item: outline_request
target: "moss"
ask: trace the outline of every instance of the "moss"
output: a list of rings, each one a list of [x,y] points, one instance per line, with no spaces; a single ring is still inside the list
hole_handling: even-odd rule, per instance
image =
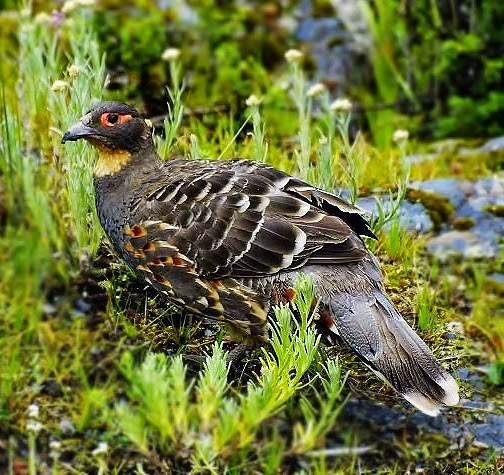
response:
[[[420,202],[426,209],[433,222],[434,228],[435,230],[439,230],[443,224],[447,222],[453,214],[455,210],[449,199],[443,196],[428,191],[415,189],[409,189],[407,192],[407,199],[413,203]]]
[[[312,10],[311,10],[313,18],[335,17],[336,13],[335,9],[331,1],[327,0],[312,0]]]
[[[474,147],[482,144],[471,141],[450,141],[443,141],[434,144],[425,149],[425,153],[436,155],[431,159],[426,159],[418,163],[413,164],[412,169],[412,179],[421,181],[436,178],[457,176],[465,179],[472,180],[498,172],[504,167],[504,152],[498,151],[486,152]]]
[[[258,30],[250,34],[245,36],[238,41],[240,53],[244,58],[260,56],[261,63],[268,69],[273,69],[279,65],[284,60],[285,44],[285,39],[283,35],[276,32],[266,32]]]
[[[469,217],[460,217],[453,220],[452,223],[453,228],[460,231],[467,230],[473,227],[476,223],[474,219]]]
[[[484,211],[488,212],[498,217],[504,217],[504,205],[489,205],[484,208]]]

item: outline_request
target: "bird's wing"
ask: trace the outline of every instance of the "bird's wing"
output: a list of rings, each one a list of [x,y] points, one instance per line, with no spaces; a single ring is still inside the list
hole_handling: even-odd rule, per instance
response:
[[[212,279],[205,278],[199,271],[197,261],[183,253],[178,240],[174,238],[174,231],[181,229],[177,226],[160,220],[145,220],[140,223],[126,226],[124,233],[125,244],[122,251],[128,263],[156,289],[190,313],[228,322],[241,332],[259,339],[265,339],[265,326],[269,303],[264,294],[256,292],[234,278]]]
[[[151,187],[142,204],[149,223],[158,222],[156,233],[137,238],[128,235],[129,246],[138,251],[140,245],[164,242],[190,261],[195,273],[199,276],[208,279],[260,277],[298,268],[306,264],[327,264],[353,262],[363,259],[368,253],[357,233],[372,235],[367,223],[358,210],[335,196],[312,187],[273,168],[258,163],[241,160],[202,165],[195,161],[192,168],[185,163],[183,171],[175,164],[166,168],[167,175],[177,177],[164,184]],[[140,227],[149,230],[149,226],[139,222]]]

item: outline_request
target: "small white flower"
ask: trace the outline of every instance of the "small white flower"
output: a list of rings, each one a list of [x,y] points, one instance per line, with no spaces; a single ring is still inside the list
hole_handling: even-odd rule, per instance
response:
[[[58,92],[62,92],[69,88],[70,86],[67,82],[60,80],[55,80],[51,87],[52,91]]]
[[[287,91],[291,86],[289,81],[281,81],[279,84],[280,89]]]
[[[407,141],[409,137],[409,133],[408,131],[403,129],[399,129],[399,130],[394,131],[393,136],[392,138],[394,142],[399,144]]]
[[[453,321],[446,324],[446,329],[447,331],[463,335],[464,333],[464,328],[462,323],[457,321]]]
[[[104,441],[100,442],[99,442],[98,446],[92,451],[92,455],[95,456],[102,455],[107,453],[109,448],[107,442],[102,442]]]
[[[61,13],[68,14],[72,12],[80,7],[90,7],[95,5],[95,0],[67,0],[63,5],[61,9]]]
[[[180,49],[172,47],[165,49],[161,56],[164,61],[169,61],[167,62],[173,61],[178,59],[181,53]]]
[[[29,418],[32,419],[38,419],[39,417],[39,408],[38,404],[31,404],[28,406],[27,413]]]
[[[263,99],[259,99],[256,95],[252,94],[246,99],[245,104],[249,107],[257,107],[261,104],[262,100]]]
[[[285,52],[284,56],[287,62],[292,63],[298,62],[302,59],[303,55],[303,54],[300,50],[296,49],[289,49],[289,50]]]
[[[75,64],[73,64],[68,67],[68,71],[69,77],[73,79],[77,77],[82,71],[82,68],[79,66]]]
[[[350,100],[346,98],[340,98],[333,101],[330,105],[330,110],[338,112],[347,112],[352,110],[352,104]]]
[[[52,20],[51,16],[46,12],[39,12],[35,17],[34,19],[35,23],[40,24],[50,24]]]
[[[42,423],[39,423],[41,422],[35,420],[29,419],[26,424],[26,430],[35,434],[38,434],[41,430],[43,427]]]
[[[61,442],[56,440],[51,440],[49,444],[50,449],[55,450],[60,450],[61,448]]]
[[[307,91],[307,96],[310,97],[314,97],[318,95],[323,93],[326,89],[325,85],[321,83],[316,83],[311,86]]]
[[[49,446],[50,450],[49,455],[53,460],[57,460],[60,456],[61,442],[56,440],[51,440],[49,444]]]
[[[77,1],[73,0],[67,0],[63,5],[61,9],[61,12],[65,14],[68,14],[72,12],[78,8],[78,4]]]

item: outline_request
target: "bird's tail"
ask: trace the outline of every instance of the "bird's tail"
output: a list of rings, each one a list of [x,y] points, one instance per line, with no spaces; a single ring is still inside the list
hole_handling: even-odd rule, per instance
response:
[[[459,402],[458,386],[455,380],[439,363],[426,345],[401,316],[387,297],[376,287],[370,294],[338,293],[331,295],[325,305],[326,312],[330,317],[329,327],[334,332],[359,355],[362,360],[379,376],[387,382],[408,401],[424,413],[433,416],[438,415],[442,405],[455,405]]]

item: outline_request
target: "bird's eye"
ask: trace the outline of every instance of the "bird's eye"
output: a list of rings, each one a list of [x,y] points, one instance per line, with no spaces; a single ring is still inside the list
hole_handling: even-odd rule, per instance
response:
[[[100,118],[100,122],[102,126],[107,127],[112,127],[118,124],[123,124],[131,120],[132,116],[128,114],[108,113],[103,113]]]

